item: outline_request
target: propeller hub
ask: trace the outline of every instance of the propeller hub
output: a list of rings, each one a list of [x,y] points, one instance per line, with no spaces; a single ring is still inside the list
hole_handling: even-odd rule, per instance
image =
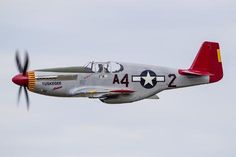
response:
[[[29,79],[27,75],[19,74],[17,75],[12,78],[12,82],[13,82],[18,85],[21,86],[27,86],[29,81]]]

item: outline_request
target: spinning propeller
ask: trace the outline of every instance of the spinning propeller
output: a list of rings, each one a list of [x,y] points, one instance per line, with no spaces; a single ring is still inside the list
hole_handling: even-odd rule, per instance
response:
[[[18,95],[17,102],[19,104],[20,97],[22,90],[23,87],[26,99],[27,108],[29,111],[29,98],[27,89],[29,80],[27,72],[29,64],[29,58],[28,53],[29,52],[25,51],[24,62],[23,66],[22,66],[19,55],[19,51],[17,50],[16,49],[15,57],[17,68],[19,72],[19,74],[13,77],[12,80],[14,83],[20,86],[18,91]]]

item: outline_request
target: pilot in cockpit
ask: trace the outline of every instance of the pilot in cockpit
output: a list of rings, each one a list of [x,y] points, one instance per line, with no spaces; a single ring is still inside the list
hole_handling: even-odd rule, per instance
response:
[[[108,65],[107,64],[103,66],[103,72],[105,73],[109,73],[108,69]]]
[[[100,74],[103,70],[103,65],[102,64],[98,64],[98,71]]]

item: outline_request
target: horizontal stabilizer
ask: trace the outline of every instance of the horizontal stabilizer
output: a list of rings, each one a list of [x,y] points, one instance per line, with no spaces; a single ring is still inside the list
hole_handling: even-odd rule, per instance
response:
[[[198,71],[189,69],[185,70],[184,69],[180,69],[179,72],[179,74],[183,75],[198,76],[211,76],[214,75],[208,72]]]

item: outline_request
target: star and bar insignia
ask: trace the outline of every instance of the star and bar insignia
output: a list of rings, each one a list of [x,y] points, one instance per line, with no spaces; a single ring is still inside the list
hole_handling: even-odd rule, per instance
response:
[[[150,89],[154,87],[157,83],[158,82],[165,82],[165,76],[163,75],[156,75],[155,72],[154,72],[151,70],[147,70],[143,71],[140,75],[132,75],[132,82],[140,82],[141,85],[145,88]]]

